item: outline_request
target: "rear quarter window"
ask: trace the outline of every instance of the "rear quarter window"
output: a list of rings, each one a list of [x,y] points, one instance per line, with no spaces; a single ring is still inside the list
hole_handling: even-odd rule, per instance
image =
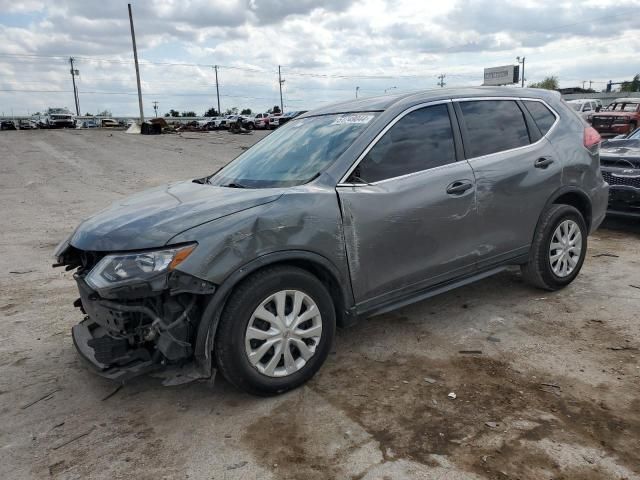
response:
[[[464,101],[459,104],[466,130],[464,141],[465,150],[468,157],[477,157],[508,150],[530,144],[530,138],[524,115],[517,103],[512,100],[481,100],[477,101]]]
[[[542,134],[542,135],[546,135],[556,121],[556,117],[543,103],[535,101],[523,101],[523,102]]]

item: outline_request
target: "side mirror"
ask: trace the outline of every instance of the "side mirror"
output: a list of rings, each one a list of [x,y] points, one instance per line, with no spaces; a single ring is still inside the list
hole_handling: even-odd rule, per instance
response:
[[[597,112],[601,112],[599,111],[603,108],[600,106],[596,106],[595,111]]]

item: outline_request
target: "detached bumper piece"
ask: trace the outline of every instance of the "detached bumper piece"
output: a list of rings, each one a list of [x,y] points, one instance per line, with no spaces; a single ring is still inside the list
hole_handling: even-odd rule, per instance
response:
[[[72,335],[74,344],[81,357],[102,376],[114,381],[123,382],[138,376],[161,368],[162,364],[153,361],[147,349],[139,348],[134,350],[128,349],[128,342],[124,339],[117,339],[108,335],[106,330],[89,318],[72,327]]]

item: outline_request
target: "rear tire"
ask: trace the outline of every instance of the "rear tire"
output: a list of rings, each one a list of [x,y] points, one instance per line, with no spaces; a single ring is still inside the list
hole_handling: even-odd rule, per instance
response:
[[[553,205],[543,212],[538,224],[530,251],[529,262],[521,267],[523,277],[527,283],[544,290],[553,291],[563,288],[574,280],[580,271],[586,254],[588,233],[586,223],[581,213],[576,208],[569,205],[558,204]]]
[[[279,394],[297,387],[309,380],[326,360],[334,340],[336,325],[335,311],[333,301],[325,286],[312,274],[300,268],[289,266],[277,266],[263,269],[252,275],[235,288],[224,309],[216,335],[214,354],[218,368],[226,379],[238,388],[252,394],[265,396]],[[296,320],[306,313],[314,315],[296,326]],[[289,322],[290,329],[280,327],[280,320]],[[262,346],[272,341],[268,350],[261,351]],[[304,332],[316,331],[313,336],[304,337]],[[282,315],[278,311],[278,302],[282,299]],[[296,303],[297,294],[304,298]],[[303,332],[302,337],[295,332]],[[280,330],[283,334],[274,334]]]

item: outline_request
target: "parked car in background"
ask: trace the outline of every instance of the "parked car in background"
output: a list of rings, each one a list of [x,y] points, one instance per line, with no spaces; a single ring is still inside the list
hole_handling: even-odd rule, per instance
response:
[[[608,213],[614,215],[640,217],[640,128],[622,138],[615,138],[603,142],[601,149],[601,168],[603,177],[610,186]]]
[[[213,120],[215,128],[219,129],[224,128],[226,128],[227,124],[227,118],[222,116],[218,117],[214,117]]]
[[[267,129],[269,125],[269,114],[267,113],[259,113],[252,117],[251,121],[253,124],[254,128],[259,129]]]
[[[102,128],[111,128],[118,127],[120,126],[117,120],[110,118],[102,118],[100,124]]]
[[[3,120],[1,121],[0,122],[0,130],[17,130],[16,126],[14,122],[10,120]]]
[[[77,128],[97,128],[99,127],[98,122],[94,119],[84,119],[86,120],[82,120],[77,123]]]
[[[608,187],[599,170],[600,135],[575,115],[556,93],[541,89],[487,88],[440,89],[329,105],[291,120],[291,124],[253,146],[217,172],[195,180],[171,183],[119,201],[82,222],[55,250],[57,264],[75,272],[83,320],[71,330],[75,347],[99,374],[120,382],[151,371],[192,362],[189,378],[210,378],[215,367],[235,386],[258,395],[278,394],[303,384],[317,372],[332,349],[336,326],[413,303],[519,264],[528,283],[547,290],[563,289],[577,277],[587,252],[587,236],[599,226],[606,213]]]
[[[38,127],[37,123],[35,121],[27,119],[23,119],[19,121],[18,126],[19,130],[37,129]]]
[[[640,124],[640,98],[619,98],[609,105],[606,109],[592,115],[591,122],[594,128],[604,137],[611,137],[623,134],[628,134],[634,131]]]
[[[578,99],[566,101],[582,118],[590,122],[592,114],[598,112],[602,109],[602,104],[600,100],[594,99]]]
[[[285,124],[292,119],[297,117],[301,115],[307,111],[290,111],[280,116],[278,122],[279,126],[281,126]]]
[[[275,129],[279,127],[280,125],[280,119],[283,115],[279,113],[276,114],[270,114],[269,117],[269,123],[268,128],[271,129]]]
[[[38,123],[41,128],[71,128],[75,127],[75,120],[73,114],[65,108],[49,108],[46,113],[38,117]]]

